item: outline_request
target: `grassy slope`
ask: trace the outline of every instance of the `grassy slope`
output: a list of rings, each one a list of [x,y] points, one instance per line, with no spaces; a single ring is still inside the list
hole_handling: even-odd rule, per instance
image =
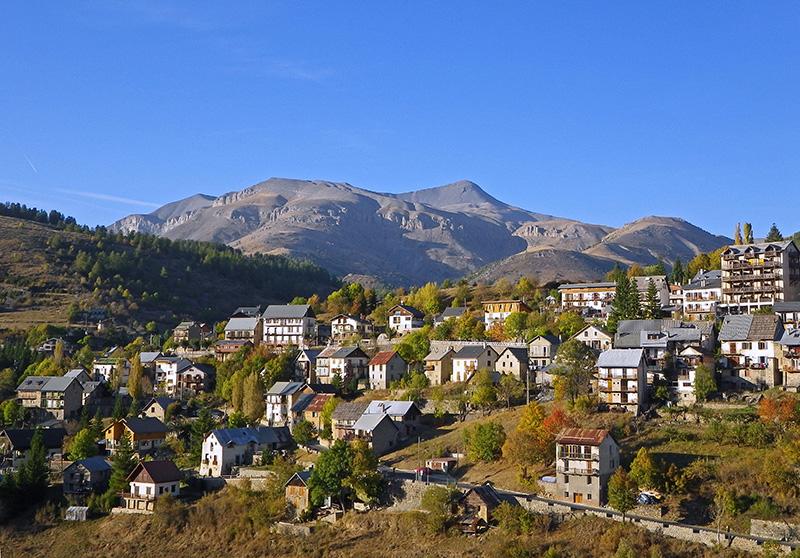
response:
[[[222,319],[236,306],[283,302],[295,295],[311,295],[306,290],[313,289],[325,294],[335,287],[331,281],[311,281],[309,285],[300,280],[289,290],[298,292],[278,292],[259,285],[253,285],[238,277],[220,277],[210,269],[193,264],[191,273],[186,272],[186,264],[168,252],[149,252],[144,255],[149,269],[157,273],[162,267],[169,271],[168,288],[144,284],[142,290],[152,292],[161,289],[162,300],[145,304],[135,299],[126,301],[116,293],[98,296],[92,292],[94,286],[71,270],[74,254],[65,254],[65,247],[72,245],[78,250],[90,251],[95,247],[88,234],[64,231],[26,220],[0,216],[0,328],[22,328],[39,323],[64,324],[67,318],[67,308],[72,301],[85,305],[112,308],[125,322],[129,316],[141,322],[154,320],[173,325],[175,319],[194,316],[199,319]],[[103,291],[108,292],[119,283],[126,284],[131,278],[125,277],[103,285]],[[62,255],[47,244],[54,235],[61,239]],[[119,246],[107,241],[104,251],[129,251],[131,247]],[[283,270],[274,270],[274,276],[290,273]]]

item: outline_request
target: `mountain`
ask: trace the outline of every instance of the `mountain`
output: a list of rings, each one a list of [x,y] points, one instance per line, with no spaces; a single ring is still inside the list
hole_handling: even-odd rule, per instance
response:
[[[128,216],[111,225],[112,231],[152,233],[173,239],[186,239],[226,243],[247,253],[283,254],[311,260],[339,276],[392,285],[411,285],[474,274],[479,277],[534,275],[541,281],[599,279],[615,262],[649,264],[661,258],[670,263],[677,255],[686,261],[701,251],[712,250],[728,242],[678,218],[647,217],[618,229],[528,211],[499,201],[470,180],[398,194],[373,192],[340,182],[272,178],[253,186],[216,197],[197,195],[167,205],[149,214]]]

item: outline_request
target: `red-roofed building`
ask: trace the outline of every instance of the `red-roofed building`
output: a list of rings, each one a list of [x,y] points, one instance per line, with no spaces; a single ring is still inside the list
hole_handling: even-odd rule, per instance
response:
[[[395,351],[384,351],[376,354],[368,363],[369,369],[369,385],[370,389],[388,389],[391,383],[403,377],[408,371],[408,365],[404,359]]]
[[[560,431],[556,438],[556,497],[568,501],[590,505],[604,505],[607,499],[607,488],[608,480],[620,464],[619,446],[607,430],[578,428],[565,428]]]

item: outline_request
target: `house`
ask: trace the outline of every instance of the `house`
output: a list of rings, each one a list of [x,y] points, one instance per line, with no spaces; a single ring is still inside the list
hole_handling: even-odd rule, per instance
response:
[[[608,481],[620,464],[620,448],[608,431],[599,429],[565,428],[560,431],[556,437],[556,497],[571,502],[599,506],[606,504],[608,496]]]
[[[162,421],[155,417],[128,417],[115,421],[104,429],[104,437],[106,444],[106,450],[110,456],[115,453],[120,441],[126,433],[129,437],[134,451],[140,456],[151,453],[158,449],[165,441],[168,428]]]
[[[245,428],[228,428],[214,430],[207,435],[203,442],[201,452],[200,476],[218,477],[231,474],[232,468],[252,464],[253,456],[266,451],[273,451],[288,447],[293,443],[288,427],[247,427]]]
[[[64,378],[74,378],[81,384],[81,405],[84,407],[90,405],[102,395],[104,382],[93,380],[93,376],[90,375],[87,370],[82,367],[70,370],[64,374]]]
[[[353,426],[364,413],[370,403],[363,401],[354,401],[352,402],[345,402],[339,403],[331,415],[332,429],[332,435],[334,440],[343,439],[349,439],[352,435]]]
[[[293,305],[269,305],[263,313],[262,318],[264,326],[263,335],[263,342],[269,345],[278,346],[290,346],[303,347],[316,344],[316,317],[310,305]]]
[[[338,314],[331,319],[331,336],[334,341],[342,341],[352,339],[355,335],[361,338],[373,336],[374,331],[374,327],[371,322],[358,316],[347,314]]]
[[[310,491],[308,483],[311,475],[311,470],[305,470],[297,472],[289,478],[285,484],[285,500],[292,513],[296,517],[301,516],[311,508],[310,497]]]
[[[29,428],[21,429],[5,429],[0,432],[0,471],[16,470],[27,458],[33,437],[37,429]],[[47,457],[49,461],[63,454],[63,441],[67,431],[62,428],[41,428],[43,440],[47,453]]]
[[[214,345],[214,351],[216,360],[223,362],[244,348],[253,346],[253,341],[242,339],[240,340],[219,340]]]
[[[140,461],[126,479],[129,483],[130,491],[122,495],[122,506],[128,513],[153,513],[156,499],[166,496],[178,497],[180,493],[180,483],[183,477],[182,473],[171,460],[154,460],[152,461]]]
[[[408,371],[408,363],[395,350],[378,352],[368,363],[369,371],[369,389],[388,389],[391,384],[406,375]]]
[[[110,464],[103,456],[94,456],[75,461],[65,468],[62,474],[63,482],[63,492],[65,496],[83,500],[82,499],[93,493],[103,493],[108,487],[112,469]]]
[[[595,283],[576,283],[564,284],[558,287],[562,311],[575,311],[588,317],[606,315],[615,295],[616,287],[616,282],[597,282]]]
[[[682,311],[685,317],[690,320],[715,320],[717,315],[717,306],[722,298],[722,291],[721,270],[708,271],[700,270],[688,284],[682,287],[683,298],[682,303]]]
[[[335,395],[328,393],[312,393],[301,395],[291,410],[296,422],[302,418],[313,425],[318,432],[322,430],[324,426],[322,422],[322,413],[324,406]]]
[[[527,348],[517,347],[506,347],[498,356],[495,365],[495,371],[501,374],[509,374],[524,382],[528,381],[529,363],[529,356]]]
[[[258,317],[238,317],[229,319],[224,329],[224,339],[231,341],[248,341],[256,346],[261,343],[263,336],[263,321]]]
[[[201,327],[197,322],[191,321],[185,321],[178,324],[173,331],[173,342],[177,345],[185,345],[195,341],[201,341]]]
[[[311,383],[316,383],[316,363],[318,355],[323,351],[320,349],[306,349],[299,350],[294,362],[294,366],[295,370],[294,377],[297,381],[303,381]]]
[[[404,335],[415,329],[422,328],[424,321],[424,314],[419,310],[413,307],[407,305],[399,304],[390,309],[388,313],[388,327],[397,334]]]
[[[694,392],[697,366],[704,365],[713,373],[715,369],[715,360],[713,352],[692,346],[687,346],[679,351],[676,355],[675,360],[675,369],[673,373],[668,376],[670,383],[670,389],[674,399],[681,403],[692,404],[696,401],[695,390]]]
[[[154,387],[163,392],[174,392],[177,381],[177,375],[179,371],[192,366],[192,361],[183,357],[163,355],[158,357],[153,361],[154,369]]]
[[[348,440],[359,439],[368,443],[370,447],[376,455],[382,455],[394,449],[399,444],[400,436],[400,431],[394,420],[388,414],[382,413],[373,414],[365,413],[353,424],[351,431],[343,439]]]
[[[684,293],[683,286],[679,284],[671,284],[669,286],[669,308],[671,309],[673,317],[678,318],[680,317],[683,310],[684,300]]]
[[[762,389],[780,385],[782,376],[778,367],[779,349],[778,343],[783,337],[784,329],[779,317],[773,314],[762,314],[756,315],[741,314],[725,316],[719,335],[721,350],[727,362],[731,375],[746,386]]]
[[[35,413],[37,419],[52,418],[58,420],[72,419],[79,416],[83,403],[83,389],[79,380],[71,376],[28,376],[17,388],[17,397],[23,407]]]
[[[304,393],[313,393],[307,384],[303,382],[280,381],[273,384],[265,394],[265,404],[266,406],[265,415],[267,422],[270,426],[286,426],[293,424],[293,417],[290,412],[298,397]]]
[[[774,313],[780,317],[785,328],[800,328],[800,301],[781,301],[774,304],[772,309]]]
[[[792,240],[728,246],[721,254],[722,301],[719,306],[722,314],[748,314],[762,308],[769,308],[780,302],[800,301],[800,252]]]
[[[93,363],[93,371],[94,379],[105,382],[109,384],[126,385],[130,371],[130,363],[127,359],[120,357],[104,357],[102,358],[96,358]]]
[[[404,439],[417,431],[422,413],[417,405],[412,401],[398,401],[372,400],[362,414],[386,414],[395,422],[399,430],[400,439]]]
[[[486,344],[479,345],[469,345],[461,348],[452,356],[452,381],[457,382],[468,382],[474,374],[480,370],[485,369],[494,370],[495,364],[499,354],[490,346]]]
[[[786,330],[779,341],[779,365],[782,376],[781,384],[785,389],[795,391],[800,391],[800,329]]]
[[[336,347],[330,346],[318,354],[316,362],[316,374],[318,382],[330,384],[337,375],[345,383],[353,380],[357,380],[367,376],[369,357],[357,346]]]
[[[644,350],[640,349],[609,349],[602,352],[599,356],[596,364],[597,370],[597,390],[600,403],[609,408],[618,408],[637,415],[643,409],[647,399],[647,385]]]
[[[457,319],[469,312],[468,308],[464,306],[458,307],[449,307],[439,314],[434,317],[434,327],[442,324],[449,320]]]
[[[450,381],[452,373],[454,351],[448,348],[443,352],[433,350],[424,358],[425,374],[432,386],[441,385]]]
[[[527,313],[531,312],[531,308],[521,300],[496,300],[494,301],[486,301],[482,302],[484,313],[484,322],[487,329],[495,322],[504,323],[506,318],[512,313],[519,312]]]
[[[559,338],[551,334],[544,334],[536,337],[530,341],[528,349],[530,364],[534,369],[542,368],[552,363],[561,342]]]
[[[598,353],[606,350],[612,348],[613,342],[613,336],[601,327],[595,324],[588,324],[571,337],[581,342]]]
[[[190,366],[184,368],[177,371],[175,385],[167,384],[167,394],[183,399],[189,398],[208,391],[212,383],[215,373],[214,367],[206,364],[201,364],[191,363]]]
[[[229,318],[256,318],[261,316],[262,311],[261,304],[256,306],[248,306],[238,307],[232,314]]]
[[[458,460],[456,457],[439,457],[435,458],[426,459],[425,466],[432,470],[439,471],[443,473],[448,473],[456,467]]]
[[[168,421],[167,411],[171,405],[178,403],[178,400],[168,396],[155,396],[148,401],[144,406],[140,414],[146,417],[155,418],[163,422]]]
[[[463,532],[474,534],[486,528],[493,519],[493,512],[502,502],[499,496],[490,483],[480,485],[469,488],[464,494],[459,497],[456,504],[459,523]]]
[[[670,292],[668,278],[664,275],[655,275],[651,276],[635,276],[630,279],[636,286],[640,300],[643,305],[646,303],[651,280],[655,285],[658,299],[662,308],[669,306],[670,298]]]
[[[64,378],[74,378],[82,384],[93,380],[92,376],[88,372],[84,367],[78,367],[80,368],[71,369],[64,374]]]

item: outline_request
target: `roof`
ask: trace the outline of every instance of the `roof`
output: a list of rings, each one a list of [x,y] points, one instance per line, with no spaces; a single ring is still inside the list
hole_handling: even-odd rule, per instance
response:
[[[511,353],[517,360],[526,364],[528,363],[529,353],[528,349],[523,348],[511,347],[507,347],[499,354],[502,355],[507,352]]]
[[[780,339],[783,333],[783,327],[779,318],[773,314],[767,315],[729,315],[725,316],[720,332],[719,337],[720,341],[775,340]]]
[[[178,401],[179,400],[166,396],[156,396],[151,398],[143,408],[146,408],[155,403],[162,407],[165,411],[170,405]]]
[[[393,359],[395,355],[402,359],[396,351],[393,350],[389,351],[385,351],[379,352],[367,363],[371,366],[376,365],[385,365]]]
[[[484,484],[482,485],[474,486],[467,490],[460,499],[462,500],[466,498],[471,494],[475,494],[487,507],[493,508],[499,506],[502,502],[499,496],[493,487],[489,484]]]
[[[139,356],[141,364],[148,364],[154,361],[160,357],[161,353],[157,351],[150,351],[146,352],[141,352]]]
[[[183,476],[181,472],[172,460],[153,460],[151,461],[141,461],[127,477],[127,481],[134,481],[142,472],[146,472],[152,480],[156,484],[182,480]]]
[[[401,401],[379,400],[372,400],[369,404],[363,414],[387,414],[393,417],[403,417],[413,410],[416,410],[419,414],[419,410],[413,401]]]
[[[612,368],[637,368],[642,360],[644,352],[640,347],[636,349],[609,349],[602,352],[599,356],[596,365],[597,367]]]
[[[312,471],[310,470],[303,470],[296,473],[289,478],[283,486],[286,486],[295,479],[301,480],[302,484],[307,485],[311,475]]]
[[[360,356],[366,357],[362,350],[357,346],[351,346],[349,347],[340,347],[330,355],[329,354],[330,358],[350,358],[348,357],[356,358]],[[361,354],[355,354],[352,354],[357,352]]]
[[[800,312],[800,301],[776,301],[773,305],[773,312],[777,313],[790,312]]]
[[[554,345],[557,345],[561,343],[560,339],[556,336],[552,334],[547,334],[543,335],[540,335],[533,338],[529,344],[533,344],[536,340],[540,339],[545,340]]]
[[[683,291],[717,288],[721,288],[721,270],[713,270],[707,271],[698,272],[692,280],[688,284],[683,287]]]
[[[165,433],[168,431],[168,427],[160,420],[154,417],[127,417],[121,420],[127,427],[128,429],[137,434],[161,433]],[[111,428],[113,424],[112,425],[107,428]]]
[[[321,412],[324,406],[334,395],[329,393],[318,393],[309,395],[312,395],[311,401],[304,407],[304,412]]]
[[[336,387],[330,384],[320,383],[309,383],[308,385],[315,393],[320,394],[329,394],[334,395],[338,393],[338,391]]]
[[[229,320],[225,327],[225,331],[250,331],[256,329],[259,319],[255,317],[238,317],[229,319]]]
[[[189,328],[197,325],[197,323],[193,321],[183,321],[185,322],[180,322],[175,328],[175,330],[180,330],[187,329]]]
[[[239,307],[233,312],[232,317],[257,317],[261,312],[261,305],[255,306],[247,306]]]
[[[781,337],[780,344],[786,346],[800,346],[800,328],[796,329],[790,330],[784,332],[783,336]]]
[[[793,240],[789,240],[738,245],[729,245],[722,255],[739,255],[749,253],[762,253],[768,250],[772,250],[783,251],[793,244]]]
[[[468,307],[461,306],[459,307],[451,307],[445,308],[443,312],[438,315],[438,319],[445,319],[459,317],[468,311]]]
[[[617,287],[615,282],[596,282],[592,283],[590,282],[588,283],[569,283],[558,286],[558,290],[567,289],[578,289],[589,288],[606,289],[613,290]]]
[[[424,361],[439,361],[449,355],[451,356],[455,353],[452,349],[448,349],[443,351],[433,350],[424,358]]]
[[[81,465],[89,471],[92,472],[99,472],[111,470],[111,465],[103,456],[93,456],[79,460],[71,464],[70,467],[74,465]]]
[[[88,372],[86,369],[82,368],[77,368],[75,369],[71,369],[64,374],[65,379],[66,378],[77,378],[83,374],[87,374],[88,376]]]
[[[267,392],[266,395],[281,395],[281,396],[294,394],[305,386],[305,383],[301,382],[280,381],[274,383]]]
[[[411,306],[403,304],[398,304],[391,308],[388,313],[391,314],[397,309],[401,309],[406,313],[410,313],[413,317],[421,319],[425,318],[424,317],[424,313],[417,309]]]
[[[666,334],[666,339],[670,341],[699,341],[704,334],[710,334],[714,326],[713,321],[704,321],[684,322],[672,319],[651,319],[649,320],[623,320],[619,322],[617,332],[614,339],[614,348],[635,348],[643,346],[643,335],[649,332],[662,332]]]
[[[516,299],[499,299],[497,300],[491,300],[481,301],[481,305],[485,306],[489,304],[507,304],[509,303],[522,305],[520,306],[530,309],[528,305],[522,300]]]
[[[295,401],[290,410],[293,413],[302,413],[306,411],[308,406],[309,406],[316,396],[318,394],[312,393],[305,393],[300,395]]]
[[[5,429],[0,434],[4,434],[11,442],[14,449],[20,451],[24,451],[30,449],[31,441],[37,429],[29,428],[24,429]],[[41,430],[43,437],[44,444],[47,449],[57,449],[61,448],[63,444],[63,440],[66,435],[66,430],[63,428],[42,428]]]
[[[307,359],[311,362],[315,362],[315,361],[318,356],[322,351],[322,349],[301,349],[298,353],[296,360],[301,355],[305,355]]]
[[[566,428],[560,431],[556,437],[556,443],[592,445],[600,445],[605,438],[610,436],[609,431],[604,429],[567,428]]]
[[[216,429],[209,434],[214,436],[220,444],[228,446],[246,445],[252,443],[261,445],[266,444],[288,443],[291,439],[288,427],[262,427],[251,428],[251,427]]]
[[[18,391],[38,391],[61,392],[66,391],[73,382],[77,382],[76,378],[72,376],[28,376],[17,388]]]
[[[486,346],[482,345],[473,345],[465,346],[458,350],[453,358],[456,359],[474,359],[480,357],[486,350],[490,350],[496,353],[491,347],[487,345]]]
[[[359,417],[353,426],[353,430],[371,432],[380,424],[385,421],[392,425],[393,428],[397,429],[397,427],[388,414],[383,413],[377,414],[379,413],[372,414],[366,413]]]
[[[356,401],[352,402],[341,402],[332,413],[332,419],[339,421],[356,421],[363,415],[369,404],[369,402],[363,401]]]
[[[631,279],[636,283],[637,291],[644,291],[648,289],[650,280],[653,280],[654,284],[659,288],[667,284],[667,279],[665,275],[655,275],[651,276],[636,276]]]
[[[268,305],[262,316],[265,319],[279,319],[283,318],[296,319],[307,317],[314,317],[314,313],[310,306],[311,305]]]
[[[337,319],[342,317],[364,324],[372,324],[369,320],[356,315],[345,313],[341,313],[336,315],[331,318],[331,322]]]
[[[592,329],[592,328],[596,330],[602,334],[612,339],[612,336],[607,330],[597,324],[591,323],[586,325],[577,332],[572,336],[573,339],[577,339],[581,333],[588,329]]]

